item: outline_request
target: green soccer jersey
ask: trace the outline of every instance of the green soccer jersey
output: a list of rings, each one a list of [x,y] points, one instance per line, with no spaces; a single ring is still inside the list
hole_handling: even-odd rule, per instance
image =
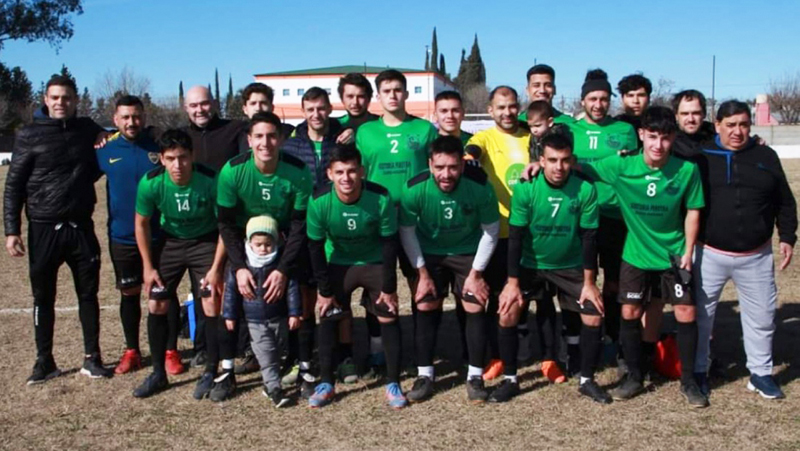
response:
[[[515,185],[512,200],[512,208],[509,222],[511,226],[523,227],[527,229],[524,240],[521,265],[528,268],[550,270],[582,267],[583,263],[580,234],[580,229],[596,229],[598,225],[597,191],[593,183],[587,181],[579,174],[572,173],[562,187],[556,187],[548,183],[544,175],[540,174],[531,181]]]
[[[685,247],[684,218],[683,209],[700,209],[704,207],[703,189],[697,165],[678,158],[671,157],[665,166],[657,170],[646,166],[643,153],[627,157],[613,156],[586,165],[582,168],[589,176],[607,182],[616,191],[623,217],[628,227],[622,258],[631,265],[644,270],[665,270],[671,267],[670,255],[684,255]]]
[[[312,141],[316,155],[318,160],[321,160],[322,152],[322,141]]]
[[[364,164],[367,174],[367,180],[385,187],[389,192],[392,200],[395,204],[399,203],[403,185],[412,177],[426,169],[430,143],[438,137],[438,132],[431,122],[409,115],[399,126],[390,127],[385,124],[383,118],[363,124],[358,130],[356,136],[356,145],[362,154]]]
[[[159,167],[148,172],[140,181],[138,185],[136,200],[136,212],[140,215],[148,217],[160,212],[160,224],[162,229],[166,234],[182,239],[189,239],[201,237],[216,230],[217,226],[215,203],[216,194],[215,171],[195,162],[191,179],[187,185],[183,186],[175,185],[164,167]]]
[[[237,224],[244,228],[248,219],[260,215],[270,215],[278,221],[281,230],[289,230],[293,210],[306,211],[313,184],[312,176],[305,163],[295,157],[281,152],[275,172],[271,174],[262,174],[257,167],[251,151],[231,159],[223,167],[219,176],[217,202],[219,206],[227,208],[237,208]]]
[[[599,124],[589,124],[585,118],[568,124],[574,140],[574,153],[578,163],[582,164],[594,162],[612,155],[616,155],[621,150],[638,150],[638,141],[636,133],[630,124],[608,117]],[[614,218],[620,219],[619,206],[614,192],[609,185],[603,182],[596,184],[601,215]]]
[[[553,124],[568,124],[575,121],[574,118],[555,109],[554,108],[554,113]],[[527,110],[522,112],[518,116],[518,120],[522,121],[527,123]]]
[[[381,238],[391,236],[397,233],[397,210],[391,200],[388,191],[382,186],[366,181],[363,186],[361,195],[355,203],[345,204],[340,200],[331,184],[317,191],[309,204],[307,219],[307,234],[310,240],[326,240],[326,255],[329,263],[341,265],[362,265],[382,262],[382,249]]]
[[[481,225],[490,224],[499,221],[498,203],[492,186],[488,183],[486,174],[480,169],[467,167],[455,189],[451,192],[445,193],[439,188],[430,172],[426,171],[412,178],[405,186],[402,194],[399,223],[403,226],[416,226],[416,233],[423,253],[437,255],[475,255],[482,233]]]
[[[470,133],[463,130],[460,131],[460,135],[459,137],[461,141],[463,147],[467,147],[466,146],[470,138],[474,135]]]

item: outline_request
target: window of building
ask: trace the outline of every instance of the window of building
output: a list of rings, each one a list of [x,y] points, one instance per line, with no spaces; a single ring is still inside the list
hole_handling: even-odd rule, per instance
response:
[[[416,86],[414,89],[414,93],[417,94],[421,94],[422,92],[422,87],[420,86]]]
[[[290,89],[283,89],[282,94],[284,96],[289,96],[290,94]]]
[[[297,89],[297,95],[299,96],[303,96],[305,92],[306,91],[302,88],[298,88],[300,89]]]

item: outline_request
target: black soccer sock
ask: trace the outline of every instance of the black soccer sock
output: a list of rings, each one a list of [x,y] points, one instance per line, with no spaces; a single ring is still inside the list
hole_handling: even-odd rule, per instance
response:
[[[388,383],[399,383],[401,352],[401,333],[398,319],[390,323],[381,323],[381,332],[386,358],[386,366],[387,370],[386,374]]]
[[[207,316],[205,322],[205,335],[206,343],[207,361],[205,367],[205,372],[209,372],[215,375],[217,374],[220,352],[220,347],[219,338],[220,334],[218,330],[220,317],[217,316],[213,317]]]
[[[236,326],[233,331],[229,331],[225,325],[225,319],[219,316],[218,323],[219,356],[220,359],[227,360],[233,360],[236,355],[236,348],[238,336],[238,331]],[[237,327],[242,321],[236,321]]]
[[[335,383],[334,372],[334,362],[336,362],[336,351],[338,339],[338,334],[339,322],[334,320],[325,320],[319,323],[319,331],[318,356],[319,360],[321,381],[332,385]]]
[[[581,366],[581,376],[586,378],[593,379],[598,360],[597,356],[601,347],[601,326],[589,326],[584,324],[581,329],[580,342]]]
[[[677,322],[677,341],[681,366],[681,382],[684,384],[693,382],[696,353],[698,338],[698,329],[696,321],[686,323]]]
[[[504,375],[509,376],[516,376],[517,372],[517,357],[519,345],[516,326],[508,327],[504,327],[500,326],[498,336],[499,354],[504,366]]]
[[[353,346],[352,342],[348,343],[338,343],[337,347],[337,351],[339,362],[340,363],[349,358],[352,358]]]
[[[166,349],[177,351],[177,344],[179,335],[182,327],[181,320],[181,306],[176,294],[169,301],[167,315],[168,327],[168,331]]]
[[[484,364],[486,345],[486,325],[483,313],[466,313],[465,317],[466,327],[466,338],[468,353],[468,361],[470,366],[482,368]]]
[[[641,361],[641,350],[642,346],[641,333],[641,322],[639,318],[630,320],[623,319],[621,322],[620,333],[620,343],[623,349],[630,377],[639,382],[642,382]]]
[[[580,369],[582,361],[581,354],[580,340],[582,328],[582,322],[579,314],[565,309],[562,313],[562,331],[567,345],[568,371],[573,374],[577,374]]]
[[[604,319],[605,333],[614,343],[618,343],[620,339],[621,304],[619,302],[618,297],[618,293],[611,293],[609,294],[603,293],[604,313]]]
[[[377,316],[367,311],[366,316],[366,321],[369,337],[381,337],[381,326]]]
[[[493,313],[490,308],[484,316],[484,321],[486,322],[487,340],[487,346],[490,359],[494,360],[497,359],[502,359],[500,352],[500,348],[501,346],[499,342],[500,328],[498,321],[498,316],[495,309]],[[513,329],[516,335],[516,325]]]
[[[120,315],[122,326],[127,348],[139,351],[139,341],[141,314],[140,295],[129,295],[121,294],[120,307]]]
[[[656,347],[656,343],[642,340],[641,370],[643,375],[648,375],[653,369],[655,354]]]
[[[555,338],[556,322],[556,312],[555,305],[552,299],[542,299],[536,301],[537,308],[535,317],[537,328],[537,333],[540,345],[540,351],[542,355],[542,360],[556,360]]]
[[[300,328],[288,331],[287,336],[288,340],[286,346],[287,346],[286,353],[286,363],[291,366],[298,360],[299,349],[299,339],[300,329],[302,326],[302,322]]]
[[[416,364],[421,367],[432,366],[433,362],[435,341],[437,330],[437,326],[436,322],[438,310],[434,311],[418,311],[416,318],[415,338],[416,352]]]
[[[154,373],[166,375],[165,368],[165,355],[167,343],[168,329],[169,328],[167,315],[161,315],[150,313],[147,320],[148,335],[148,339]]]
[[[313,355],[314,343],[314,339],[316,323],[315,319],[312,317],[302,321],[299,328],[297,336],[297,357],[299,362],[310,362]]]
[[[468,361],[469,356],[467,336],[467,314],[463,307],[462,302],[456,299],[456,315],[459,326],[462,350],[462,358],[464,361]]]
[[[96,296],[85,296],[79,299],[79,316],[83,331],[84,345],[84,349],[85,355],[89,355],[100,354],[99,339],[100,327],[99,318],[100,314],[99,309],[99,304]]]

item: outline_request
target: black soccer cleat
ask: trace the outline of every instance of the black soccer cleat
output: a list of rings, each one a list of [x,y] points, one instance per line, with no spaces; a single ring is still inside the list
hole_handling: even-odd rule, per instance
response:
[[[471,402],[476,404],[483,403],[487,400],[489,396],[489,392],[485,387],[483,379],[479,376],[469,378],[466,385],[468,400]]]
[[[610,394],[614,400],[622,401],[630,399],[644,392],[645,390],[642,382],[635,379],[629,373],[618,387],[610,391]]]
[[[44,358],[37,358],[31,375],[27,380],[26,384],[31,385],[40,384],[61,375],[61,371],[58,369],[52,356],[49,356]]]
[[[434,392],[434,384],[432,379],[424,376],[420,376],[415,381],[410,391],[405,395],[409,402],[420,402],[431,397]]]
[[[591,379],[579,385],[579,393],[583,395],[588,397],[594,401],[603,404],[608,404],[612,403],[612,397],[601,387],[592,379]]]
[[[209,400],[216,402],[222,402],[230,398],[234,395],[236,388],[235,373],[231,370],[223,372],[223,374],[214,380],[214,386],[209,394]]]
[[[520,393],[519,384],[509,379],[504,379],[501,383],[491,394],[488,399],[489,402],[493,402],[500,403],[509,401]]]
[[[154,373],[147,376],[140,386],[133,391],[133,396],[137,398],[146,398],[151,396],[168,388],[169,387],[169,383],[165,374]]]
[[[104,367],[101,358],[99,354],[93,354],[84,358],[83,366],[80,371],[80,374],[87,376],[93,379],[102,378],[109,378],[113,377],[114,373],[113,369]]]

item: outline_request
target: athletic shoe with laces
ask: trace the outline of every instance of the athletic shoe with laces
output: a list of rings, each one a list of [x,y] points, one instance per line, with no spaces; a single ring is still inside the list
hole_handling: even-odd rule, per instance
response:
[[[747,385],[748,390],[756,392],[764,398],[767,399],[782,399],[786,397],[771,375],[763,376],[752,374]]]
[[[31,376],[27,380],[26,384],[31,385],[40,384],[59,376],[61,372],[57,367],[52,356],[47,356],[49,357],[36,359]]]
[[[214,381],[215,375],[211,372],[204,372],[201,376],[196,385],[193,395],[194,399],[201,400],[209,395],[214,385]]]
[[[519,384],[509,379],[504,379],[496,389],[491,394],[488,399],[489,402],[501,403],[509,401],[520,393]]]
[[[167,350],[165,356],[165,366],[166,372],[170,375],[178,375],[183,373],[186,369],[182,363],[180,353],[176,350]]]
[[[385,395],[389,406],[395,409],[401,409],[407,406],[408,402],[407,398],[405,397],[399,384],[397,383],[388,383],[386,387]]]
[[[238,375],[252,373],[260,369],[260,365],[255,355],[251,353],[247,353],[243,359],[241,364],[235,365],[234,369],[234,373]]]
[[[310,408],[319,408],[328,405],[333,399],[335,395],[335,389],[333,385],[329,383],[323,382],[316,386],[312,395],[308,399]]]
[[[154,373],[147,376],[140,386],[137,387],[133,392],[133,396],[137,398],[147,398],[169,387],[169,383],[165,374]]]
[[[408,401],[413,402],[420,402],[432,396],[434,392],[434,384],[432,379],[424,376],[420,376],[415,381],[411,390],[407,394]]]
[[[358,374],[356,366],[352,358],[348,357],[342,361],[338,367],[338,375],[341,381],[346,384],[353,384],[358,382]]]
[[[87,376],[93,379],[104,378],[111,378],[114,374],[113,370],[103,366],[102,360],[99,354],[94,354],[85,357],[83,365],[80,371],[80,374]]]
[[[207,360],[207,355],[205,351],[196,351],[194,355],[190,361],[190,368],[204,368],[206,364]]]
[[[588,397],[594,401],[598,403],[604,404],[608,404],[612,403],[612,397],[601,387],[592,379],[591,379],[579,385],[579,393],[583,395]]]
[[[702,393],[700,388],[693,379],[690,383],[681,383],[680,391],[692,407],[699,408],[704,408],[709,406],[708,398]]]
[[[560,384],[566,382],[567,379],[559,367],[556,361],[552,360],[544,360],[541,366],[541,370],[544,376],[553,383]]]
[[[216,402],[222,402],[230,398],[234,395],[236,388],[236,381],[234,372],[231,370],[225,371],[218,377],[214,381],[214,385],[209,394],[209,400]]]
[[[262,391],[262,395],[270,399],[273,404],[276,408],[282,408],[289,404],[290,400],[288,397],[284,396],[283,390],[279,387],[274,389],[270,392],[265,386]]]
[[[297,383],[300,372],[299,365],[295,364],[290,369],[281,379],[281,383],[282,387],[287,388],[293,386]]]
[[[118,375],[124,374],[141,369],[142,365],[141,360],[141,355],[138,349],[126,349],[119,361],[118,365],[114,368],[114,373]]]
[[[492,359],[489,363],[484,369],[483,376],[484,381],[487,381],[495,379],[503,374],[504,366],[502,360],[496,359]]]
[[[610,391],[610,394],[614,400],[628,400],[644,392],[645,390],[643,384],[639,381],[630,376],[630,373],[628,373],[621,384],[616,388]]]
[[[486,390],[483,379],[480,377],[476,376],[468,379],[466,385],[468,400],[473,403],[483,403],[487,400],[489,396],[489,392]]]

